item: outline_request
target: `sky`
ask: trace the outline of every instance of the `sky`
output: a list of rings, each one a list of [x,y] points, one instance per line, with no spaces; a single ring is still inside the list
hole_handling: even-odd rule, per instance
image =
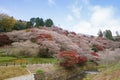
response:
[[[114,36],[115,35],[117,30],[120,34],[120,4],[119,6],[120,0],[0,0],[0,13],[5,13],[17,19],[21,19],[24,20],[29,21],[30,18],[35,17],[39,17],[44,19],[50,18],[53,20],[55,25],[60,27],[69,31],[73,31],[77,33],[87,34],[96,36],[99,30],[105,31],[106,30],[111,30]]]

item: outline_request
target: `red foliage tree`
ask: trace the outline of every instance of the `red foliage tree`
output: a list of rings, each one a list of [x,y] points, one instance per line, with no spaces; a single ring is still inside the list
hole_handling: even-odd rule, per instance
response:
[[[99,60],[99,55],[95,52],[90,52],[90,53],[94,58],[95,60]]]
[[[60,61],[60,65],[64,67],[73,67],[75,63],[76,64],[78,62],[77,58],[76,54],[77,55],[74,51],[63,51],[59,53],[58,56]]]
[[[51,35],[49,34],[40,34],[36,39],[36,40],[38,44],[42,41],[47,40],[53,40]]]
[[[94,56],[100,57],[99,56],[99,55],[95,52],[91,52],[90,54]]]
[[[8,36],[3,34],[4,35],[0,35],[0,46],[2,46],[10,44],[11,41],[10,40]]]
[[[86,62],[87,61],[87,57],[83,56],[78,56],[78,64],[82,64]]]

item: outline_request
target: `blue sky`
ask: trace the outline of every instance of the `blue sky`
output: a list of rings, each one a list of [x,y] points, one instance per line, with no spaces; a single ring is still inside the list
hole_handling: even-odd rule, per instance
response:
[[[103,31],[107,29],[110,29],[113,33],[113,35],[115,35],[115,31],[119,31],[120,34],[120,4],[119,6],[120,0],[0,0],[0,13],[5,13],[16,18],[17,19],[28,20],[32,17],[41,17],[44,19],[51,18],[54,22],[54,24],[70,31],[74,31],[78,33],[89,34],[93,35],[97,35],[98,30],[100,29]]]

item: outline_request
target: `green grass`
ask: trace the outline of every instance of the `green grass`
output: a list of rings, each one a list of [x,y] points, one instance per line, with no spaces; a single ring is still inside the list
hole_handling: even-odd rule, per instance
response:
[[[57,59],[55,58],[23,58],[9,57],[0,57],[0,64],[11,63],[19,64],[22,63],[35,64],[48,63],[53,63],[53,64],[57,63]]]
[[[44,72],[44,71],[39,69],[39,70],[36,71],[36,74],[39,74]]]
[[[27,61],[25,62],[32,63],[57,63],[57,59],[55,58],[25,58],[23,59]]]
[[[0,57],[0,62],[9,62],[9,61],[17,59],[18,58],[12,57]]]

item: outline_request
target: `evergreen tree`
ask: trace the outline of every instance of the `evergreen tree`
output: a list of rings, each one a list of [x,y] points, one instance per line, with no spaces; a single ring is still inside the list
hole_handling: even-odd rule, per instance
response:
[[[104,35],[107,39],[111,40],[115,40],[114,39],[112,35],[112,32],[110,30],[106,30],[104,33]]]
[[[98,37],[103,37],[103,34],[101,30],[99,30],[98,35]]]
[[[53,22],[51,19],[47,19],[46,21],[45,19],[45,25],[46,27],[50,27],[55,24]]]
[[[18,20],[14,26],[14,28],[12,29],[17,30],[21,30],[26,29],[26,22],[21,20]]]
[[[28,21],[26,25],[26,28],[31,28],[33,26],[32,22]]]
[[[30,25],[32,23],[33,28],[36,22],[36,18],[34,18],[34,17],[30,19],[30,23],[31,21]]]

